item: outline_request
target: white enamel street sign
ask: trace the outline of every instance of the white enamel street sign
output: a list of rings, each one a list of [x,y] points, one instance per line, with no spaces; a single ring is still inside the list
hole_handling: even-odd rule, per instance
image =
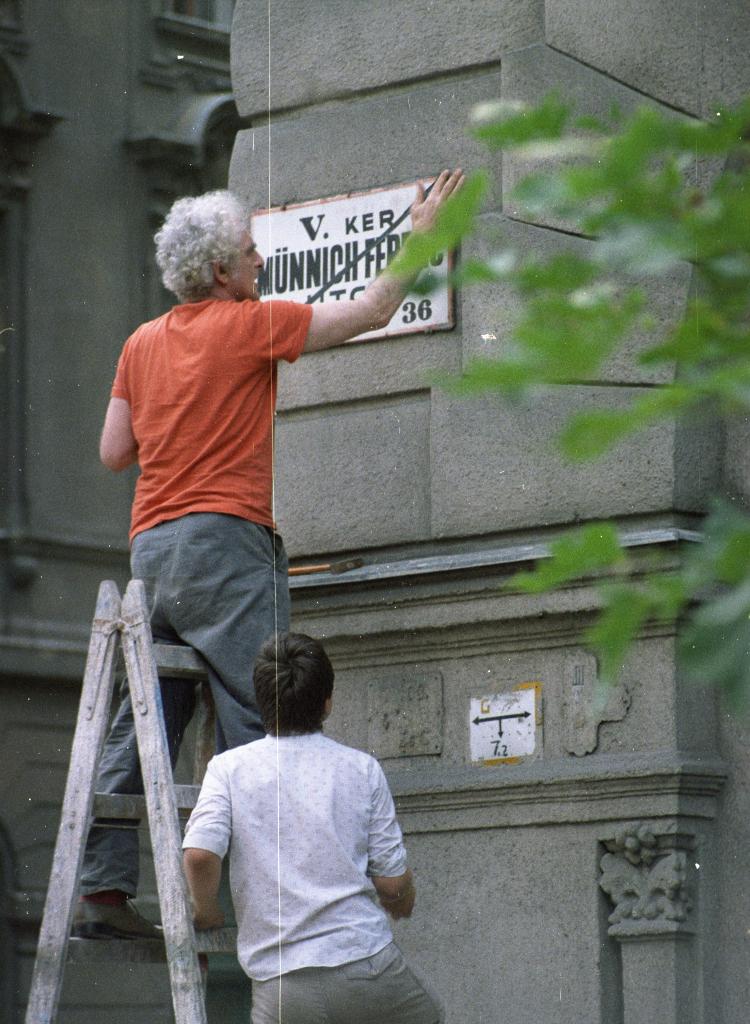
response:
[[[537,727],[540,721],[541,684],[535,681],[521,684],[506,693],[470,699],[469,726],[471,761],[486,764],[515,763],[536,753]]]
[[[411,183],[256,211],[252,220],[253,237],[266,264],[259,277],[261,298],[276,298],[308,303],[346,302],[355,299],[397,253],[411,230],[410,207],[417,194],[417,183]],[[452,328],[454,324],[452,292],[444,282],[429,295],[409,294],[386,327],[359,336],[356,340]],[[446,281],[451,257],[441,254],[430,269],[439,280]]]

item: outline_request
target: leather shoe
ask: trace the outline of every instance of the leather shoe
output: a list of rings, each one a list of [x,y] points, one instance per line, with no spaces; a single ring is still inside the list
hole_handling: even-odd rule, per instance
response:
[[[71,932],[74,937],[90,939],[107,938],[134,939],[163,939],[162,929],[149,921],[139,913],[130,901],[117,905],[99,904],[87,901],[79,901],[74,917]]]

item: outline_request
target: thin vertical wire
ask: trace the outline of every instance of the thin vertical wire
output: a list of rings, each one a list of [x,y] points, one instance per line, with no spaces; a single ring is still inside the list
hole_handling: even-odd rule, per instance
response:
[[[700,63],[699,92],[698,101],[696,105],[700,116],[700,111],[704,78],[703,74],[704,56],[701,46],[700,37],[700,16],[699,12],[700,0],[695,0],[695,11],[694,24],[696,54]],[[700,178],[698,146],[696,138],[694,154],[694,164],[695,188],[700,192]],[[700,332],[700,305],[695,303],[695,333],[697,342]],[[694,266],[698,266],[698,245],[697,232],[694,232]]]
[[[281,891],[281,808],[279,722],[278,651],[278,590],[276,568],[276,548],[274,535],[273,552],[274,630],[275,644],[276,769],[277,841],[277,881],[278,981],[278,1023],[282,1023],[282,914]],[[271,58],[271,0],[267,0],[267,65],[268,69],[267,90],[267,173],[268,177],[267,198],[267,254],[272,253],[271,234],[271,203],[272,197],[271,89],[272,85]],[[271,491],[272,517],[275,532],[276,516],[274,367],[273,356],[273,300],[272,295],[269,304],[269,343],[271,386],[270,401],[271,445],[271,464],[272,486]]]

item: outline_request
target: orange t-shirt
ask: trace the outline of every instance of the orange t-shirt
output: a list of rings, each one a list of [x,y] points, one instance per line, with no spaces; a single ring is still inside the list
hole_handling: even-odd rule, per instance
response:
[[[125,344],[118,366],[111,396],[129,401],[140,469],[132,511],[130,538],[161,522],[195,512],[216,512],[234,515],[266,526],[274,526],[272,514],[273,438],[272,424],[276,400],[277,360],[295,361],[302,351],[312,315],[312,306],[282,301],[257,302],[211,299],[177,306],[164,315],[139,327]]]

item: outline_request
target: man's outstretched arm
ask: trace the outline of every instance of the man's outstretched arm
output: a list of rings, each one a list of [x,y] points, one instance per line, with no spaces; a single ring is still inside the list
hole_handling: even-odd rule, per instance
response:
[[[407,278],[393,274],[386,268],[366,289],[362,295],[350,302],[314,306],[312,319],[303,351],[308,352],[336,346],[360,334],[385,327],[397,310],[413,283],[416,275]],[[439,175],[426,198],[424,188],[420,185],[417,197],[411,207],[412,233],[427,233],[434,225],[438,211],[447,198],[459,189],[464,179],[462,171],[458,169],[452,172],[445,170]]]

